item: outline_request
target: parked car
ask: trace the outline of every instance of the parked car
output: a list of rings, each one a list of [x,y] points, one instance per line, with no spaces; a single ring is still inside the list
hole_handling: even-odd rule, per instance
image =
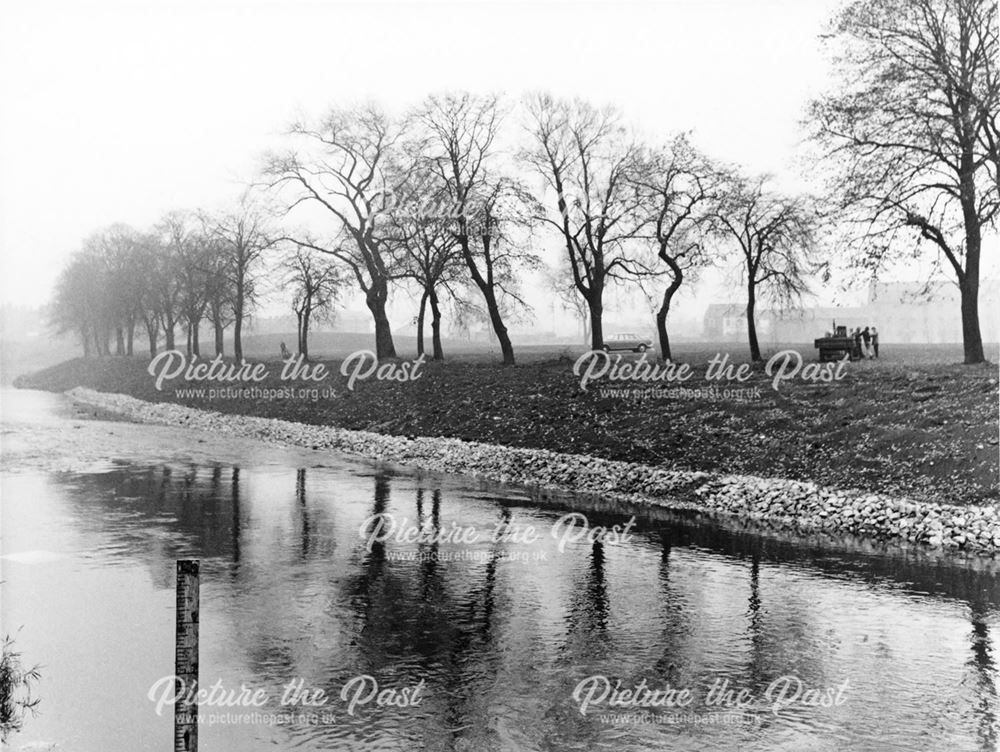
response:
[[[633,333],[621,333],[619,334],[613,334],[605,338],[603,349],[605,352],[618,351],[622,350],[642,353],[651,348],[653,344],[651,339],[639,336]]]

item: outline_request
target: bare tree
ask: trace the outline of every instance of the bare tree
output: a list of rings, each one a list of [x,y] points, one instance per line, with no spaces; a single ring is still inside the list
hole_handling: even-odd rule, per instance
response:
[[[109,354],[108,344],[112,317],[107,305],[108,277],[107,270],[98,257],[91,253],[77,251],[63,269],[58,279],[50,314],[50,322],[59,333],[75,331],[79,334],[85,358]]]
[[[643,200],[644,211],[648,219],[645,232],[649,234],[668,280],[655,318],[661,355],[664,360],[672,359],[667,327],[667,319],[673,299],[685,280],[710,262],[711,256],[705,252],[700,230],[708,216],[707,211],[717,179],[714,168],[692,146],[686,136],[681,135],[672,140],[668,145],[647,155],[645,165],[636,181]]]
[[[186,252],[185,247],[190,241],[190,231],[185,214],[178,212],[171,212],[164,217],[156,228],[158,239],[157,247],[161,252],[157,260],[156,281],[156,293],[159,311],[165,338],[165,349],[170,350],[175,349],[175,336],[176,328],[182,317],[182,303],[184,291],[184,282],[182,274],[182,258]]]
[[[309,359],[308,337],[311,325],[319,320],[332,317],[333,307],[338,297],[350,282],[341,269],[314,249],[312,244],[296,244],[294,252],[289,255],[284,264],[285,271],[284,284],[292,289],[292,307],[297,319],[297,350],[305,360]]]
[[[797,303],[808,290],[807,277],[817,269],[812,260],[819,217],[805,197],[784,197],[769,188],[767,176],[750,179],[733,174],[727,179],[712,214],[712,221],[722,237],[735,240],[740,252],[740,272],[747,291],[746,313],[749,345],[752,361],[762,360],[757,336],[755,312],[758,299],[769,299],[783,307]]]
[[[109,310],[115,337],[115,354],[120,355],[133,355],[134,330],[140,316],[142,289],[141,281],[136,274],[141,235],[130,226],[118,223],[96,233],[86,241],[85,248],[106,270],[108,286],[102,293]]]
[[[116,224],[93,234],[84,241],[82,249],[75,254],[60,276],[52,311],[52,322],[62,331],[76,330],[80,334],[85,356],[111,355],[111,338],[115,340],[115,355],[129,355],[133,353],[134,331],[143,310],[143,281],[140,274],[142,243],[141,235],[127,225]]]
[[[426,310],[429,303],[431,311],[432,349],[434,360],[443,360],[444,356],[441,338],[441,316],[440,291],[451,291],[454,284],[466,268],[457,239],[452,229],[453,217],[450,210],[447,190],[438,175],[427,169],[414,170],[411,184],[405,188],[406,196],[393,212],[393,218],[400,232],[406,277],[417,285],[420,291],[420,301],[417,318],[417,354],[423,354]]]
[[[225,330],[234,323],[235,294],[231,282],[233,275],[233,261],[230,255],[231,247],[218,236],[212,232],[210,226],[206,224],[204,236],[208,247],[205,256],[205,262],[207,266],[206,315],[213,328],[215,354],[222,357],[225,353]]]
[[[167,249],[173,272],[176,276],[178,310],[186,329],[186,351],[189,356],[200,357],[200,325],[207,309],[212,282],[213,260],[213,245],[194,213],[185,211],[177,211],[169,213],[163,222],[167,237]]]
[[[960,288],[965,363],[978,363],[984,360],[978,305],[983,228],[995,224],[1000,198],[996,122],[1000,89],[997,72],[997,6],[995,0],[854,0],[834,20],[832,37],[841,44],[835,66],[840,87],[812,105],[810,116],[816,136],[836,165],[831,183],[842,207],[859,229],[850,243],[856,262],[874,272],[913,244],[901,232],[927,242],[948,261]]]
[[[537,265],[537,257],[514,242],[514,234],[531,225],[531,213],[526,211],[530,197],[518,183],[491,170],[497,136],[502,118],[497,97],[458,93],[428,98],[419,109],[416,116],[428,134],[426,147],[430,165],[442,181],[452,209],[452,231],[472,281],[482,294],[488,317],[501,349],[504,365],[512,365],[516,361],[504,318],[505,308],[525,305],[516,292],[517,275],[521,267]]]
[[[216,348],[221,352],[220,309],[219,298],[228,299],[232,312],[234,356],[237,361],[243,361],[242,332],[243,324],[257,299],[259,278],[263,268],[264,257],[278,242],[278,235],[269,224],[269,214],[245,191],[235,208],[212,217],[203,217],[206,235],[221,242],[220,253],[214,256],[214,272],[217,287],[210,298],[216,329]]]
[[[527,105],[532,146],[522,153],[522,158],[538,172],[555,203],[556,215],[541,218],[559,231],[566,251],[574,285],[589,306],[592,349],[603,348],[603,298],[605,290],[613,280],[633,280],[651,272],[637,256],[635,241],[642,225],[639,194],[635,185],[642,166],[640,147],[621,124],[620,113],[612,108],[598,109],[585,102],[557,100],[545,93],[528,97]]]
[[[403,128],[374,105],[352,109],[334,110],[314,128],[300,122],[292,127],[291,134],[306,146],[306,152],[270,156],[265,171],[270,186],[288,191],[288,212],[303,204],[315,206],[335,221],[333,239],[324,243],[308,238],[289,238],[295,242],[334,257],[349,268],[362,292],[375,323],[376,353],[379,359],[394,358],[396,354],[386,308],[390,281],[401,277],[398,242],[388,214],[398,186],[406,181],[406,160],[402,150]]]
[[[154,233],[146,233],[141,236],[136,266],[134,273],[140,287],[140,315],[145,326],[148,340],[150,359],[157,355],[159,333],[164,327],[162,288],[174,282],[162,279],[166,266],[164,258],[165,254],[160,237]]]
[[[486,307],[486,314],[500,342],[504,365],[514,365],[514,354],[508,337],[505,322],[509,317],[530,313],[531,307],[519,292],[519,275],[521,271],[533,271],[542,267],[541,261],[530,249],[530,233],[540,209],[532,196],[522,184],[514,179],[500,176],[495,178],[489,177],[468,197],[466,223],[470,255],[465,260],[473,281],[482,294]]]

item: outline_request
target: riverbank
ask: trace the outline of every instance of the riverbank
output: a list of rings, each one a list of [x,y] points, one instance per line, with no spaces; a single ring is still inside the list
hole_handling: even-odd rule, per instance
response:
[[[510,369],[465,359],[425,364],[419,380],[404,383],[368,380],[348,390],[337,360],[327,361],[329,394],[318,400],[281,396],[280,363],[268,362],[272,376],[258,385],[269,397],[227,399],[178,388],[193,385],[176,382],[156,391],[145,358],[75,359],[20,378],[21,387],[61,392],[80,386],[103,392],[127,394],[151,402],[168,402],[217,411],[406,437],[440,437],[517,448],[542,450],[692,473],[732,474],[811,483],[856,494],[875,494],[957,506],[996,504],[1000,498],[1000,467],[997,444],[998,384],[996,366],[963,367],[950,362],[951,354],[913,346],[888,348],[882,361],[850,363],[842,380],[832,383],[787,382],[777,392],[759,368],[730,394],[671,386],[649,395],[639,384],[612,392],[594,384],[585,392],[572,372],[574,354],[556,353]],[[710,350],[685,355],[698,377],[687,386],[698,387]]]
[[[441,437],[404,437],[252,416],[222,414],[174,404],[145,402],[129,396],[76,388],[68,392],[76,402],[101,411],[110,411],[137,422],[190,428],[211,433],[257,439],[319,451],[331,450],[436,471],[474,475],[499,482],[542,486],[661,506],[670,509],[696,511],[706,516],[745,520],[773,528],[803,533],[819,531],[990,554],[1000,551],[1000,515],[995,505],[970,505],[965,507],[895,498],[883,494],[839,491],[812,483],[742,475],[668,470],[647,465],[534,449],[501,446]]]

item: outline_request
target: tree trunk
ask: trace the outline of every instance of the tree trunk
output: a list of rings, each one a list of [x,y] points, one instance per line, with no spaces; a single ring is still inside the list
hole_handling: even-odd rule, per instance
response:
[[[192,352],[195,357],[200,357],[200,318],[192,323]]]
[[[496,335],[501,348],[502,358],[503,365],[515,365],[515,360],[512,345],[507,330],[502,318],[496,298],[492,288],[483,291],[485,296],[489,315],[492,327]]]
[[[748,287],[748,299],[746,311],[749,344],[752,361],[756,362],[762,360],[756,329],[755,314],[755,286],[752,281]]]
[[[487,275],[486,279],[480,272],[472,253],[465,227],[463,216],[459,239],[464,259],[474,282],[480,290],[484,297],[493,330],[496,335],[501,348],[503,365],[514,365],[515,361],[513,349],[497,303],[493,282],[492,264],[490,252],[490,239],[487,235],[482,238],[483,246],[483,254],[487,267]]]
[[[241,267],[237,272],[235,284],[233,307],[234,319],[234,358],[239,363],[243,362],[244,358],[242,336],[243,322],[246,304],[246,293],[245,284],[244,271]]]
[[[977,364],[985,361],[978,311],[978,298],[980,274],[980,260],[982,236],[982,229],[977,203],[973,149],[971,147],[963,149],[961,161],[962,172],[960,176],[961,190],[961,200],[966,241],[966,262],[964,274],[960,276],[961,307],[963,336],[964,360],[965,364]]]
[[[375,325],[376,353],[377,360],[397,358],[390,325],[385,310],[387,295],[387,283],[383,281],[377,281],[370,286],[366,296],[366,304],[372,313]]]
[[[588,305],[590,329],[591,345],[591,350],[600,350],[604,348],[603,331],[603,303],[600,295],[591,291],[591,295],[587,300]]]
[[[417,356],[424,355],[424,329],[425,313],[428,296],[428,292],[425,287],[422,294],[417,317],[417,330],[416,334],[417,344]]]
[[[302,311],[296,310],[297,328],[296,353],[302,353],[303,349],[303,331],[302,329],[303,315]]]
[[[158,325],[155,321],[151,323],[147,320],[146,325],[147,335],[149,343],[149,354],[151,359],[155,357],[157,353]]]
[[[444,359],[443,350],[441,340],[441,315],[438,302],[438,298],[433,288],[429,292],[429,299],[432,315],[432,336],[433,360],[439,361]]]
[[[95,347],[95,351],[98,357],[103,356],[106,351],[106,342],[102,341],[102,336],[99,324],[95,321],[92,325]]]
[[[960,285],[964,359],[964,364],[976,364],[985,362],[985,355],[982,340],[979,318],[978,305],[978,280],[973,280],[967,275]]]
[[[176,349],[175,330],[175,322],[171,319],[168,318],[164,323],[165,345],[167,351]]]
[[[309,361],[308,334],[310,325],[311,311],[311,307],[309,307],[304,310],[302,318],[302,341],[300,351],[303,361]]]
[[[213,321],[214,333],[214,340],[215,354],[218,356],[224,356],[224,326],[220,316],[216,316]]]
[[[601,272],[595,267],[591,277],[589,287],[584,286],[581,282],[576,284],[576,288],[586,302],[590,333],[590,345],[592,350],[600,350],[604,348],[603,325],[603,300],[604,278]]]
[[[238,302],[234,307],[234,358],[239,363],[243,361],[242,331],[243,321],[243,307]]]
[[[135,329],[136,323],[134,319],[132,319],[126,328],[126,355],[131,357],[134,353],[134,347]]]
[[[125,354],[124,327],[118,325],[115,329],[116,346],[115,344],[115,355],[121,356]]]
[[[683,282],[683,271],[670,257],[659,256],[669,265],[671,273],[671,282],[665,290],[661,305],[656,315],[656,322],[661,356],[664,361],[670,361],[672,357],[666,323],[672,299]]]
[[[666,322],[670,307],[671,298],[673,293],[669,287],[664,293],[663,299],[660,307],[655,316],[660,351],[662,359],[666,362],[672,360],[672,356]]]

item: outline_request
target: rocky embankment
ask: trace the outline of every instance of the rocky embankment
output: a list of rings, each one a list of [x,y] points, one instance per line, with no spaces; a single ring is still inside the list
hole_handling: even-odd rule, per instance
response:
[[[500,482],[549,487],[697,512],[709,516],[746,520],[779,529],[804,532],[820,531],[992,554],[1000,550],[1000,513],[995,506],[956,506],[910,501],[877,494],[825,488],[811,483],[742,475],[727,475],[671,470],[645,465],[542,450],[492,445],[446,438],[394,436],[250,416],[228,415],[166,403],[150,403],[127,396],[77,388],[68,393],[76,401],[122,415],[130,420],[161,425],[189,427],[319,450],[333,450],[434,471],[469,474]]]

